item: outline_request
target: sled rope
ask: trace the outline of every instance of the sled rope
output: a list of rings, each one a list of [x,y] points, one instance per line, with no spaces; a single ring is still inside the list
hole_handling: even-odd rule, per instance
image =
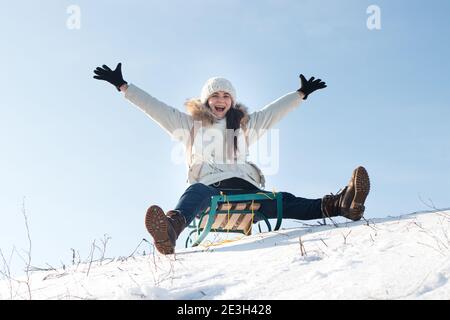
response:
[[[250,227],[245,234],[247,236],[248,234],[251,230],[253,225],[254,219],[254,200],[252,200],[251,206],[252,216]]]
[[[255,193],[258,194],[265,195],[268,199],[273,200],[275,199],[275,195],[276,197],[275,193],[276,193],[274,189],[272,192],[272,193],[274,197],[274,198],[272,198],[266,193],[259,192]]]
[[[225,197],[223,198],[227,201],[228,207],[227,212],[228,210],[227,215],[227,224],[229,223],[230,217],[230,209],[231,207],[229,201],[226,196],[226,194],[224,194],[221,190],[221,194]],[[229,229],[227,229],[227,234],[229,233]]]
[[[225,239],[221,241],[216,242],[208,241],[210,240],[204,241],[207,243],[200,245],[203,247],[208,248],[214,246],[219,246],[226,243],[229,243],[237,241],[243,238],[245,236],[242,236],[235,239]]]

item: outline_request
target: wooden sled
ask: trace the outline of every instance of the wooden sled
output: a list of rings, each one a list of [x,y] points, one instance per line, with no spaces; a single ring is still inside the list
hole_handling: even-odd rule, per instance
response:
[[[278,230],[282,222],[282,193],[261,193],[232,195],[222,195],[212,196],[210,206],[198,215],[188,227],[193,230],[190,232],[185,245],[187,249],[191,243],[193,248],[199,245],[206,237],[211,232],[220,232],[241,233],[245,235],[250,235],[252,230],[252,225],[255,216],[265,221],[269,232],[272,231],[271,225],[264,213],[259,210],[262,205],[257,201],[266,200],[277,201],[277,222],[274,230]],[[197,238],[192,240],[193,234],[197,234]]]

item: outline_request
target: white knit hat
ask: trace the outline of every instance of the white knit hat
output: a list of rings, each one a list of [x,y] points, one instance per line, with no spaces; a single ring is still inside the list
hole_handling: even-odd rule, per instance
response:
[[[203,86],[201,91],[201,95],[200,99],[203,104],[207,102],[208,98],[215,92],[222,91],[226,92],[230,94],[234,105],[236,102],[236,92],[233,86],[230,81],[224,78],[218,77],[214,77],[209,79],[208,79],[204,85]]]

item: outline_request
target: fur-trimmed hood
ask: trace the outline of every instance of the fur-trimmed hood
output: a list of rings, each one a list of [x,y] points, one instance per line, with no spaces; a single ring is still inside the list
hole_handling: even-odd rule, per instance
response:
[[[185,102],[185,106],[188,113],[192,116],[194,121],[202,121],[202,125],[209,126],[215,123],[217,119],[214,115],[211,109],[200,101],[200,99],[190,99]],[[244,115],[240,121],[241,127],[245,127],[248,122],[249,118],[248,111],[247,107],[240,103],[236,103],[232,108],[235,108],[242,111]]]

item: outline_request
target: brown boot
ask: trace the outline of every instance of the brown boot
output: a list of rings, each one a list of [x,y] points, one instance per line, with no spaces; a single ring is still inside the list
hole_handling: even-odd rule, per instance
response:
[[[349,183],[342,191],[335,195],[332,194],[324,196],[322,200],[322,212],[324,217],[343,216],[354,221],[360,220],[363,216],[365,208],[364,203],[370,190],[370,182],[368,174],[365,168],[360,166],[354,170]]]
[[[166,215],[162,209],[158,206],[152,204],[147,211],[145,218],[145,225],[148,231],[154,239],[154,245],[159,252],[163,254],[173,254],[177,238],[186,226],[186,221],[184,216],[179,212],[171,209]]]

